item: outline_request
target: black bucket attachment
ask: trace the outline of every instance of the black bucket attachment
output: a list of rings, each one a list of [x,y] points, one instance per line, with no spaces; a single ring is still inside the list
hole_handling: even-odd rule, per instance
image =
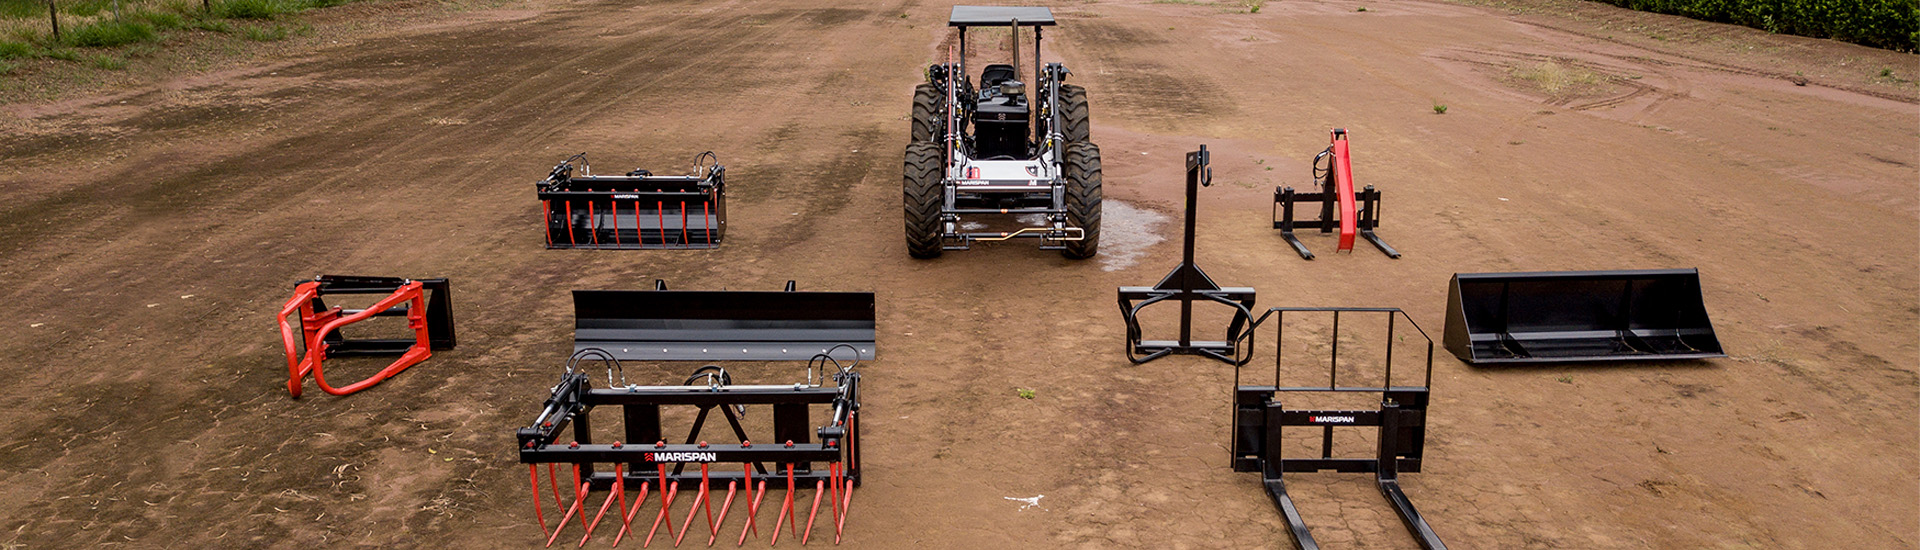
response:
[[[1450,351],[1469,364],[1680,360],[1725,357],[1704,307],[1697,269],[1651,270],[1456,274],[1450,284],[1444,343]]]
[[[656,176],[645,170],[635,170],[624,175],[591,175],[583,152],[556,166],[546,179],[536,184],[545,219],[547,248],[565,249],[710,249],[720,246],[726,226],[724,169],[710,151],[696,157],[694,175]]]
[[[621,360],[758,361],[804,361],[824,352],[839,360],[875,359],[875,300],[872,292],[797,292],[790,280],[785,291],[669,291],[658,281],[655,290],[573,290],[576,313],[575,351],[598,347]]]

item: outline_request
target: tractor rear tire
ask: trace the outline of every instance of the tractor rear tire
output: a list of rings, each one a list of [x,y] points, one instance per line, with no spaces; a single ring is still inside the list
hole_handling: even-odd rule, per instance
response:
[[[942,122],[939,118],[938,108],[943,99],[935,85],[925,83],[916,86],[912,109],[910,141],[915,142],[935,141],[943,136]]]
[[[1061,131],[1067,143],[1090,141],[1090,115],[1086,93],[1083,87],[1061,83],[1059,87],[1061,94],[1060,101],[1062,126]]]
[[[1067,179],[1067,196],[1065,201],[1069,223],[1083,229],[1083,239],[1076,241],[1066,241],[1062,254],[1069,259],[1084,259],[1092,257],[1097,253],[1100,235],[1101,205],[1103,198],[1100,152],[1097,146],[1089,142],[1069,142],[1065,148],[1065,171]]]
[[[917,141],[907,146],[905,154],[903,192],[906,244],[911,257],[921,259],[937,258],[942,254],[942,241],[940,233],[941,214],[944,198],[941,175],[944,161],[941,144],[927,141]]]

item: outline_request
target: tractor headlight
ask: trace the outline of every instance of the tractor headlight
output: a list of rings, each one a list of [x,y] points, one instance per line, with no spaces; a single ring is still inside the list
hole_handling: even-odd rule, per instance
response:
[[[1010,80],[1000,84],[1000,93],[1004,96],[1019,96],[1024,95],[1025,89],[1024,84],[1018,81]]]

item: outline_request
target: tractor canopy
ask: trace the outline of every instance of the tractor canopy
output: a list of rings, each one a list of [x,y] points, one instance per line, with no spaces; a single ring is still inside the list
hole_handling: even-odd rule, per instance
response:
[[[1049,7],[971,6],[953,6],[948,26],[955,27],[1002,26],[1013,26],[1016,22],[1020,26],[1054,26],[1056,23]]]

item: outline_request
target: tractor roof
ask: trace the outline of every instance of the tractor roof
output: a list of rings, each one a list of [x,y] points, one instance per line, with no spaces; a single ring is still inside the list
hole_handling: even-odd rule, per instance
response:
[[[1016,20],[1020,26],[1051,26],[1056,24],[1050,9],[1046,7],[969,6],[953,6],[950,18],[949,25],[953,27],[994,26],[1012,26]]]

